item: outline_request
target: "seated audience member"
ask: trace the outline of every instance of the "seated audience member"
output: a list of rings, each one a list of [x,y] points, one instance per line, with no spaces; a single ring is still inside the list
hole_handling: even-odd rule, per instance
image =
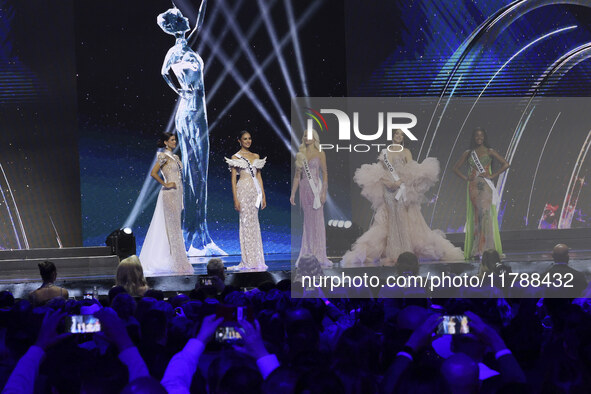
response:
[[[564,287],[555,287],[554,290],[558,293],[574,298],[578,297],[586,288],[588,283],[584,274],[569,266],[569,249],[567,245],[563,244],[558,244],[553,248],[552,255],[554,262],[554,264],[545,272],[551,275],[550,281],[556,283],[559,278],[563,284],[572,286],[568,288]]]
[[[29,298],[32,304],[36,306],[45,304],[48,301],[54,298],[59,297],[68,298],[68,291],[61,287],[54,285],[54,283],[57,277],[57,271],[55,266],[51,261],[46,261],[38,264],[39,269],[43,282],[40,288],[30,293]]]
[[[399,275],[413,276],[418,275],[419,269],[419,264],[417,256],[411,252],[404,252],[399,255],[397,260],[396,267]]]
[[[126,290],[128,294],[135,297],[144,295],[148,289],[147,281],[144,276],[142,267],[138,257],[133,255],[121,261],[117,268],[116,277],[116,286],[121,286]]]
[[[485,276],[491,273],[498,275],[508,274],[512,271],[510,267],[502,263],[499,253],[494,249],[488,249],[483,252],[478,274],[480,277]]]
[[[202,300],[209,297],[215,297],[223,293],[226,287],[225,283],[225,268],[221,259],[217,258],[213,258],[208,261],[207,268],[207,278],[199,277],[195,285],[195,297]]]
[[[210,276],[214,276],[219,278],[222,282],[222,284],[225,280],[225,268],[221,259],[219,258],[213,258],[208,261],[207,268],[207,275]]]

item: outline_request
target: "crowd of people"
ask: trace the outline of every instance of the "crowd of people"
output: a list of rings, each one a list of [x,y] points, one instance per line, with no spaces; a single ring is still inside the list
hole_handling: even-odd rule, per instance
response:
[[[115,285],[106,296],[81,300],[69,299],[67,291],[54,285],[57,275],[54,265],[48,262],[39,265],[44,284],[27,299],[16,300],[8,291],[0,292],[0,384],[3,393],[108,393],[115,392],[138,393],[393,393],[578,393],[591,392],[591,312],[586,298],[326,298],[321,294],[313,298],[293,298],[290,280],[263,283],[257,288],[246,290],[227,284],[222,262],[216,258],[209,262],[207,280],[197,282],[195,290],[165,299],[165,292],[148,288],[136,256],[120,263]],[[100,321],[101,331],[96,333],[74,334],[68,332],[67,317],[92,314]],[[568,248],[558,244],[554,251],[554,271],[574,272],[568,265]],[[416,273],[416,260],[409,252],[403,256],[403,272]],[[446,315],[463,322],[453,335],[441,333],[451,331],[444,321]],[[484,259],[482,271],[500,269],[493,256]],[[51,296],[41,297],[52,288]]]

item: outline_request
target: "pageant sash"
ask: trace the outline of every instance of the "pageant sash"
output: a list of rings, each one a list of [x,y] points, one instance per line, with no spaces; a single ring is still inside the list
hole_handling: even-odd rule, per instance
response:
[[[256,175],[254,170],[249,160],[243,157],[238,153],[236,153],[236,157],[245,161],[246,163],[254,184],[257,192],[257,199],[255,203],[255,205],[258,209],[260,207],[262,200],[262,191],[259,183],[257,179],[256,180]]]
[[[179,162],[174,155],[169,152],[167,149],[163,150],[163,153],[173,160],[177,165],[179,169],[179,172],[181,176],[181,179],[183,173],[181,164]]]
[[[496,207],[500,201],[497,190],[496,189],[491,179],[487,178],[483,178],[490,188],[492,192],[492,202]],[[484,174],[486,171],[482,164],[481,163],[477,154],[475,150],[474,149],[471,153],[472,160],[473,160],[476,166],[477,171],[481,174]]]
[[[396,182],[400,181],[400,178],[397,173],[394,167],[389,161],[386,150],[385,152],[384,150],[383,157],[383,161],[391,176],[394,180]],[[397,192],[395,196],[395,198],[397,201],[401,199],[401,197],[404,201],[405,193],[405,186],[402,182],[399,187]]]
[[[312,176],[307,159],[304,158],[303,163],[304,172],[309,183],[314,196],[313,209],[318,209],[322,206],[320,196],[320,191],[317,184]]]

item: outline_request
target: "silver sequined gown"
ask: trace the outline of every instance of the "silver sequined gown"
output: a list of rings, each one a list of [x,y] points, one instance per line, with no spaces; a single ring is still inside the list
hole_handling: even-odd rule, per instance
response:
[[[145,274],[168,274],[172,273],[185,274],[193,274],[193,269],[187,258],[181,226],[181,217],[183,206],[182,164],[178,156],[161,152],[156,156],[161,166],[160,169],[165,183],[172,182],[176,183],[176,188],[162,188],[159,193],[156,208],[140,254],[140,260]]]
[[[261,271],[267,269],[264,259],[264,255],[258,215],[259,208],[255,206],[257,199],[257,189],[254,182],[259,182],[251,174],[246,163],[243,159],[225,159],[230,168],[235,167],[239,174],[239,179],[237,183],[237,197],[240,204],[239,221],[239,234],[241,250],[241,261],[239,265],[231,268],[235,269],[254,270]],[[258,170],[262,169],[265,163],[266,159],[255,159],[251,164],[255,177]]]

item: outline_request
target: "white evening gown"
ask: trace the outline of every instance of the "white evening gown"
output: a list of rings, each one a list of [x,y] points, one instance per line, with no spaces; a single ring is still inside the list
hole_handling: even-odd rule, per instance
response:
[[[231,159],[225,158],[226,161],[230,168],[235,167],[239,174],[239,179],[237,183],[237,197],[240,203],[239,222],[239,235],[241,251],[241,260],[240,264],[230,268],[234,270],[245,270],[264,271],[268,268],[265,263],[261,234],[258,216],[259,207],[256,206],[258,195],[256,186],[254,182],[258,182],[257,178],[252,176],[245,159]],[[258,170],[262,169],[266,162],[266,158],[262,159],[255,159],[251,164],[251,168],[255,177]]]
[[[145,275],[180,274],[193,274],[194,270],[188,260],[185,248],[181,226],[181,217],[183,204],[182,164],[178,156],[159,151],[157,159],[161,165],[161,172],[166,183],[175,181],[176,187],[169,189],[162,187],[159,193],[155,210],[139,257]]]

